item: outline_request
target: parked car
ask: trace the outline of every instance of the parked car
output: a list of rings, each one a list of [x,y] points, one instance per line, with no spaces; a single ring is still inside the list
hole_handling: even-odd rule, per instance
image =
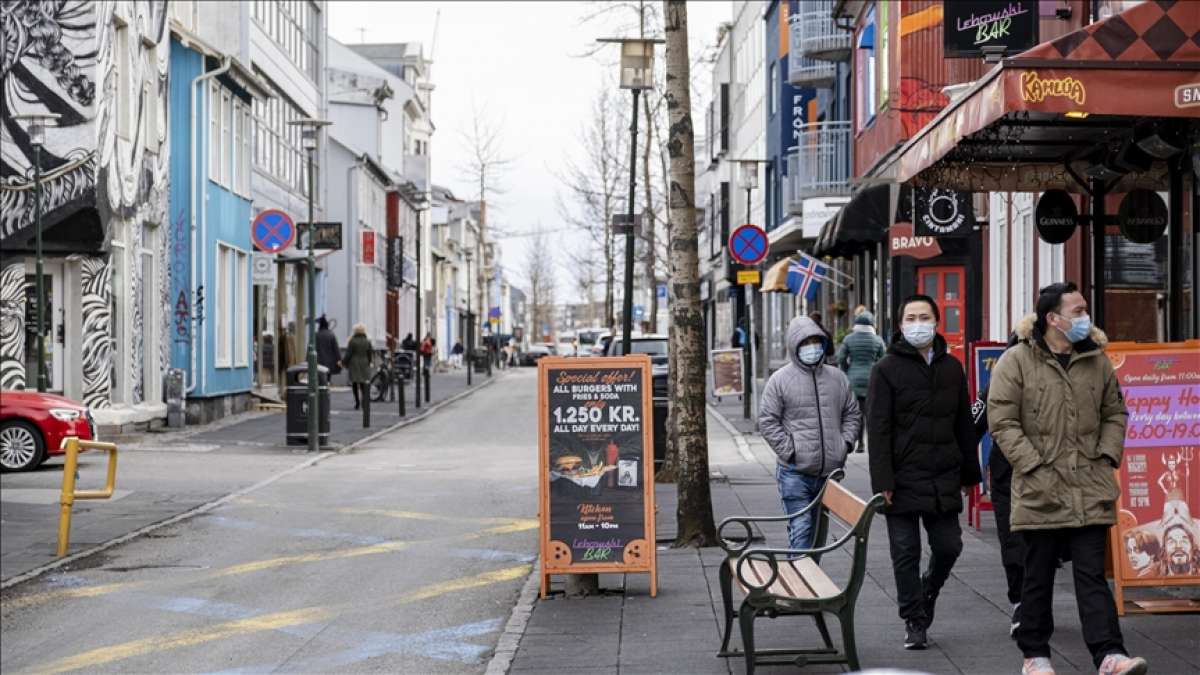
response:
[[[555,354],[559,356],[568,357],[573,357],[577,355],[574,343],[570,342],[560,342],[555,345]]]
[[[630,354],[646,354],[650,356],[652,364],[652,391],[654,454],[654,460],[657,466],[665,460],[667,423],[670,391],[669,372],[669,338],[663,335],[641,335],[631,338]],[[605,346],[605,356],[619,356],[624,354],[622,339],[610,337]]]
[[[96,429],[94,421],[87,407],[80,403],[58,395],[33,391],[5,391],[0,394],[0,471],[26,471],[37,467],[50,456],[64,453],[61,441],[70,436],[76,436],[83,440],[96,440]]]
[[[522,351],[520,355],[520,363],[524,366],[536,366],[538,360],[547,356],[553,356],[554,352],[552,346],[542,343],[534,343],[527,349]]]

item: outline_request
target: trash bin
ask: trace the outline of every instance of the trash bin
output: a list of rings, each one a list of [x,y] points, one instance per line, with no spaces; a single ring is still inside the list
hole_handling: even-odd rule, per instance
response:
[[[475,350],[472,355],[472,360],[474,364],[474,372],[478,374],[486,373],[488,368],[488,355],[482,350]]]
[[[184,376],[183,369],[171,368],[164,375],[164,399],[167,406],[167,427],[175,429],[185,427]]]
[[[290,366],[286,372],[286,433],[288,445],[306,445],[308,441],[308,366],[304,364]],[[323,366],[318,366],[319,445],[327,445],[329,441],[330,419],[330,398],[328,369]]]

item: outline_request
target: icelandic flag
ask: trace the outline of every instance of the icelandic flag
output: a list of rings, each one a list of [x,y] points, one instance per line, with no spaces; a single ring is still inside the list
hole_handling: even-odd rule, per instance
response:
[[[814,301],[821,286],[821,281],[826,277],[826,267],[814,259],[806,256],[800,259],[789,262],[788,271],[786,279],[788,288],[791,293],[802,296],[809,301]]]

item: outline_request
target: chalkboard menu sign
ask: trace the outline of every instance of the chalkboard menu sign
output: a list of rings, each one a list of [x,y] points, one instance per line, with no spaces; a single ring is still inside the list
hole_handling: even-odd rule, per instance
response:
[[[1039,27],[1039,0],[957,0],[943,3],[944,41],[944,52],[947,57],[968,57],[983,56],[983,47],[1003,47],[1008,56],[1027,50],[1038,43]]]
[[[719,398],[725,396],[741,396],[743,392],[742,376],[743,372],[743,349],[723,349],[711,351],[711,368],[713,384],[713,395]]]
[[[539,360],[540,516],[541,596],[546,596],[552,574],[648,572],[651,576],[651,596],[657,592],[654,522],[654,490],[650,358],[642,354],[625,357],[576,358],[549,357]]]

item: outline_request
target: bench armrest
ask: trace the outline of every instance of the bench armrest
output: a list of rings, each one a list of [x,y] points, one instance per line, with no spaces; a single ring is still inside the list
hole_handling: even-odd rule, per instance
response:
[[[845,474],[844,470],[839,468],[830,474],[819,492],[807,506],[797,512],[779,516],[733,516],[723,519],[717,528],[719,546],[730,556],[742,554],[749,546],[752,538],[751,522],[783,522],[804,515],[821,504],[827,484],[831,480],[841,481]],[[746,535],[745,541],[740,543],[727,540],[722,533],[726,526],[737,522],[745,529]]]

